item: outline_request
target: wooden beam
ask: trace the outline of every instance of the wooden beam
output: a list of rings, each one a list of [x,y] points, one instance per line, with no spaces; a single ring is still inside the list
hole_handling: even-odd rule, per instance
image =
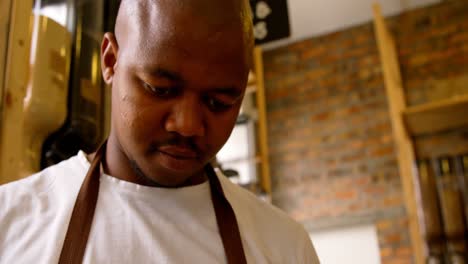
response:
[[[442,132],[461,127],[468,126],[468,120],[467,116],[468,108],[468,95],[461,95],[456,97],[448,99],[407,108],[404,112],[405,124],[412,136],[422,135],[424,134]]]
[[[4,88],[4,77],[6,66],[6,56],[8,45],[8,38],[10,19],[11,4],[12,0],[4,0],[0,2],[0,113],[2,112],[3,106],[3,100],[2,100],[4,93],[3,94]],[[1,113],[0,116],[0,131],[1,129],[1,123],[2,125],[1,118]]]
[[[261,157],[261,161],[260,165],[261,169],[261,177],[260,181],[263,189],[268,195],[271,195],[271,181],[270,177],[269,154],[268,141],[267,120],[264,79],[263,64],[262,51],[260,47],[256,47],[254,50],[255,77],[257,90],[256,96],[258,116],[258,129],[259,151],[259,156]]]
[[[9,30],[7,59],[4,92],[4,100],[2,116],[1,120],[2,124],[0,134],[0,184],[15,180],[25,176],[23,159],[24,153],[24,147],[22,138],[23,132],[23,101],[29,79],[29,67],[31,35],[32,29],[31,27],[33,0],[22,0],[20,1],[12,1],[10,26]]]
[[[420,209],[421,207],[418,180],[416,174],[416,167],[413,143],[406,130],[404,125],[402,112],[406,109],[406,103],[405,99],[395,43],[385,24],[379,4],[374,4],[373,8],[374,14],[374,23],[381,63],[383,68],[384,79],[389,106],[391,120],[393,133],[396,146],[400,177],[402,182],[406,207],[409,220],[409,225],[411,241],[415,262],[418,264],[424,264],[427,252],[423,238],[421,224],[422,217]]]

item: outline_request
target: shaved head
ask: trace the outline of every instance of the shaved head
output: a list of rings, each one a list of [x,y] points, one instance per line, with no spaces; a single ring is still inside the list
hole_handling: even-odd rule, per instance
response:
[[[204,168],[226,142],[235,124],[245,91],[249,69],[251,68],[253,43],[252,22],[249,3],[244,0],[122,0],[116,22],[115,33],[105,33],[101,49],[101,62],[104,79],[112,88],[111,129],[106,152],[107,172],[112,176],[140,184],[173,187],[197,184],[205,180]]]
[[[250,66],[254,41],[252,30],[252,17],[248,0],[137,0],[122,0],[117,17],[115,29],[115,36],[120,48],[125,50],[128,45],[133,45],[138,44],[140,49],[145,49],[153,43],[170,45],[171,39],[186,36],[193,37],[193,42],[202,39],[216,41],[220,38],[226,37],[226,34],[232,34],[239,38],[244,44],[246,60]],[[197,29],[195,32],[193,28]]]

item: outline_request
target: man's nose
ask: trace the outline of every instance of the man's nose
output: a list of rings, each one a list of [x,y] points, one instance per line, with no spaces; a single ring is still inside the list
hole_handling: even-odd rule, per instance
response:
[[[199,137],[205,135],[205,121],[203,117],[203,107],[201,103],[195,95],[183,95],[174,105],[165,123],[165,127],[168,132],[175,132],[185,137]]]

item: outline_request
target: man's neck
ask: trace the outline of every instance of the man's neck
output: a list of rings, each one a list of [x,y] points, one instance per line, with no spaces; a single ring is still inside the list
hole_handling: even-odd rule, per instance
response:
[[[204,171],[187,179],[188,180],[179,185],[175,186],[168,186],[162,185],[144,176],[139,177],[135,171],[133,170],[123,173],[114,172],[108,165],[107,160],[109,160],[109,152],[115,150],[109,149],[109,144],[106,147],[106,155],[103,155],[103,158],[101,162],[101,167],[104,173],[112,177],[114,177],[124,181],[131,182],[137,184],[151,187],[170,188],[177,188],[196,185],[201,184],[207,181],[207,177]],[[91,153],[86,155],[87,160],[91,163],[94,159],[96,155],[96,152]],[[130,177],[119,177],[119,175],[135,175]]]

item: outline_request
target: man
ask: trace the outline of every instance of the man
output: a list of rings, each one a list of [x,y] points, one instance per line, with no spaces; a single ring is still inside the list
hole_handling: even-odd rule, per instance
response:
[[[209,162],[227,140],[234,126],[246,86],[253,42],[251,19],[247,1],[231,0],[124,0],[119,10],[114,34],[106,33],[102,42],[101,63],[104,80],[112,87],[112,124],[107,145],[95,155],[87,156],[83,153],[25,179],[0,187],[0,263],[53,263],[62,262],[67,247],[74,251],[72,239],[85,239],[83,263],[226,263],[234,255],[242,254],[249,263],[319,263],[306,231],[301,226],[273,207],[258,200],[251,194],[221,177],[211,176]],[[97,170],[99,194],[91,217],[79,215],[77,207],[91,204],[82,187],[98,186],[87,180]],[[87,219],[92,222],[88,235],[72,235]],[[230,243],[235,240],[236,229],[240,234],[240,253],[231,251]],[[235,216],[224,212],[234,211]],[[220,182],[220,188],[212,187]]]

